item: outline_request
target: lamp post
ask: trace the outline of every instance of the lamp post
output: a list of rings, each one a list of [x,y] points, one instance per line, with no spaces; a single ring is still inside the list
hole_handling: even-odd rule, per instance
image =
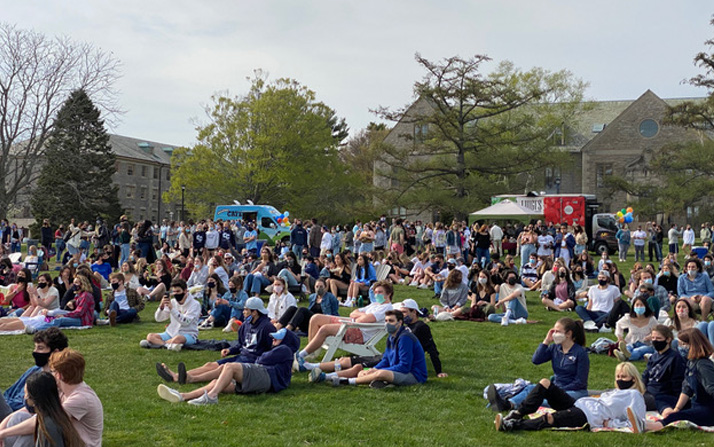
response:
[[[185,221],[185,215],[184,200],[185,192],[186,188],[185,185],[182,185],[181,188],[181,220],[184,221]]]
[[[559,194],[560,194],[560,189],[561,181],[560,177],[557,177],[554,182],[556,187],[556,193]]]

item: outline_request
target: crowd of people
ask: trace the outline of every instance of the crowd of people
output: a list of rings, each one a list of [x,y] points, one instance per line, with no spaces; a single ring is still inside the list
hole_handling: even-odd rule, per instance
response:
[[[237,332],[237,341],[220,353],[221,358],[190,370],[181,362],[174,371],[162,362],[156,365],[157,374],[170,383],[208,383],[186,394],[163,384],[156,390],[162,399],[196,405],[216,404],[221,393],[279,392],[289,386],[292,371],[309,372],[310,382],[329,382],[335,386],[367,384],[374,388],[415,385],[427,381],[426,352],[438,377],[446,377],[429,326],[421,319],[487,321],[505,326],[528,323],[527,293],[536,291],[544,308],[580,318],[560,318],[533,355],[533,363],[553,363],[554,376],[505,399],[491,386],[488,395],[492,408],[510,413],[495,422],[501,430],[572,426],[585,420],[593,427],[601,426],[591,408],[628,403],[617,419],[639,430],[659,428],[638,423],[644,420],[639,398],[648,400],[647,389],[666,423],[680,417],[704,425],[714,425],[706,409],[714,409],[709,370],[697,361],[712,354],[714,324],[708,321],[714,297],[714,256],[708,253],[699,259],[687,227],[684,233],[683,259],[670,231],[670,254],[662,257],[660,227],[652,223],[632,234],[637,258],[627,280],[606,252],[594,260],[588,252],[586,232],[578,226],[535,223],[503,226],[460,222],[428,224],[385,218],[348,227],[318,225],[318,221],[294,219],[289,237],[270,246],[261,242],[255,223],[238,221],[163,222],[160,226],[145,220],[132,226],[124,216],[111,228],[99,218],[94,227],[73,221],[54,230],[45,220],[40,247],[29,247],[27,257],[15,264],[0,253],[1,313],[0,330],[42,334],[58,329],[139,322],[147,302],[157,302],[153,320],[167,323],[163,332],[149,333],[140,343],[141,348],[178,350],[200,343],[199,331],[222,327],[225,333]],[[616,392],[587,402],[589,363],[584,332],[615,332],[614,356],[622,362],[616,371]],[[363,344],[380,329],[368,324],[380,323],[387,331],[386,352],[376,357],[351,356],[321,363],[313,361],[327,339],[337,334],[345,322],[357,323],[343,334],[346,343]],[[439,303],[427,310],[410,298],[394,303],[394,285],[432,290]],[[697,381],[676,387],[679,375],[663,379],[658,362],[698,371]],[[559,412],[543,417],[537,425],[526,423],[524,417],[534,412],[545,398]],[[708,224],[699,233],[706,247],[712,242]],[[39,273],[55,259],[59,275]],[[641,378],[631,362],[648,360]],[[617,235],[626,261],[625,226]],[[644,240],[651,242],[650,263],[644,262]],[[354,308],[346,318],[339,315],[339,307]],[[308,296],[308,306],[298,305],[300,296]],[[301,350],[300,336],[308,341]]]

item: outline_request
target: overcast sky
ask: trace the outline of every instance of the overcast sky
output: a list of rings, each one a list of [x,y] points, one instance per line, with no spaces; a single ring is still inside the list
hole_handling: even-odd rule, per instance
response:
[[[345,119],[353,132],[378,119],[368,111],[379,106],[400,107],[412,101],[412,84],[423,75],[413,58],[416,51],[430,59],[486,53],[496,61],[510,60],[525,70],[537,65],[552,70],[568,69],[591,85],[585,94],[592,99],[635,99],[649,88],[663,98],[701,96],[707,93],[680,82],[700,72],[692,63],[695,53],[705,50],[704,41],[714,36],[714,27],[709,25],[714,5],[706,0],[573,1],[505,0],[477,1],[423,0],[339,1],[146,0],[49,2],[45,0],[0,0],[1,20],[50,35],[66,35],[112,52],[123,63],[123,77],[118,83],[121,105],[127,112],[112,132],[168,144],[191,145],[195,140],[194,118],[203,119],[203,107],[215,92],[228,90],[232,95],[245,92],[254,69],[266,70],[272,79],[290,76],[316,92],[319,98]]]

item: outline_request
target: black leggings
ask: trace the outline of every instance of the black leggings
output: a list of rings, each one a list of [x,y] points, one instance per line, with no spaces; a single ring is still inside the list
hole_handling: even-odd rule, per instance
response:
[[[301,307],[291,306],[284,312],[283,316],[279,319],[279,323],[284,327],[290,325],[295,329],[297,329],[303,332],[308,332],[310,319],[315,314],[305,307]]]
[[[554,427],[581,427],[587,424],[587,418],[583,411],[574,406],[575,400],[563,390],[552,384],[547,389],[539,383],[528,395],[517,410],[523,416],[534,413],[542,404],[546,398],[550,405],[556,412],[551,414],[553,420],[552,424],[548,423],[547,415],[534,419],[523,419],[519,421],[518,428],[525,430],[539,430]]]

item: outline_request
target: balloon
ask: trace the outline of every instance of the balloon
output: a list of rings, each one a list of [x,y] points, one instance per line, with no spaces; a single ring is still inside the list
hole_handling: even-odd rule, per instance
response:
[[[629,207],[626,209],[627,213],[632,214],[633,212],[633,208],[631,207]]]
[[[616,214],[618,218],[621,218],[623,215],[621,211],[618,211]]]
[[[620,223],[624,223],[625,222],[624,217],[620,217],[619,220]]]
[[[623,215],[627,213],[626,207],[625,209],[624,207],[621,211]]]
[[[289,225],[287,221],[283,221],[283,227],[288,227]]]
[[[289,217],[290,213],[287,211],[285,211],[284,214],[285,217]]]
[[[628,216],[624,218],[626,223],[630,223],[633,222],[633,218],[632,216]]]

